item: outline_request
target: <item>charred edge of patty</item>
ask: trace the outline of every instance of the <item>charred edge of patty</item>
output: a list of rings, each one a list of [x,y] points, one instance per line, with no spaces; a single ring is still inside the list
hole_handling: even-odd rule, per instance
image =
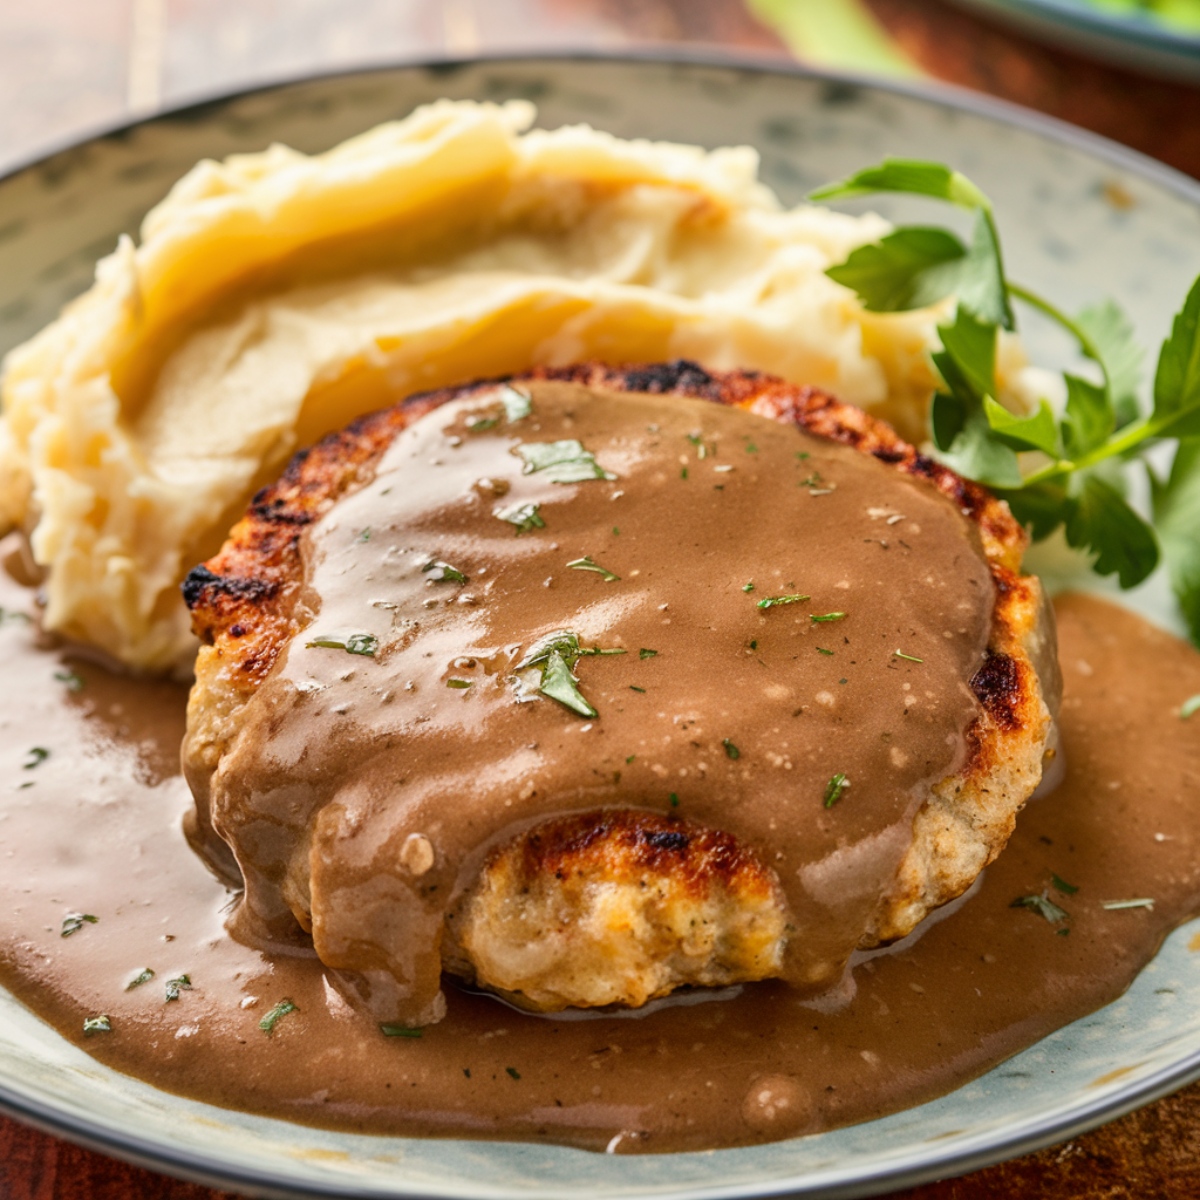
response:
[[[753,371],[709,371],[694,361],[680,359],[668,363],[615,366],[591,362],[560,368],[537,368],[527,374],[477,382],[413,396],[392,407],[364,416],[295,455],[279,480],[256,493],[245,517],[233,528],[221,552],[190,573],[182,588],[197,637],[221,651],[224,638],[237,640],[226,659],[233,685],[249,693],[264,679],[291,633],[291,611],[298,573],[300,534],[356,483],[364,480],[395,437],[410,423],[451,400],[483,392],[503,382],[548,381],[636,393],[672,394],[746,409],[865,453],[937,488],[978,528],[997,586],[996,615],[998,619],[1028,539],[1004,503],[979,486],[920,453],[886,423],[811,386],[799,386]],[[253,631],[247,636],[247,619],[252,615]]]
[[[571,874],[593,874],[601,865],[614,866],[622,872],[669,875],[691,895],[705,895],[715,885],[731,889],[735,886],[774,890],[774,879],[733,835],[669,815],[634,809],[602,809],[544,821],[492,854],[491,862],[518,849],[520,853],[519,877],[524,887],[553,876],[561,881]]]

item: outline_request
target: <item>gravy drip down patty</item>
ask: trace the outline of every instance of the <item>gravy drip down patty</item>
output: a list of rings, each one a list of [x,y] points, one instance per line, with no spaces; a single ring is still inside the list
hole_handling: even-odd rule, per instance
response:
[[[810,993],[836,986],[853,951],[905,935],[932,908],[961,893],[1005,844],[1017,811],[1039,780],[1058,688],[1052,637],[1036,581],[1018,574],[1025,537],[1001,504],[918,454],[880,423],[813,391],[738,372],[719,376],[678,364],[623,372],[590,365],[419,397],[334,434],[261,494],[220,555],[191,574],[184,591],[203,639],[183,756],[197,807],[190,835],[226,878],[245,882],[233,929],[251,944],[284,949],[311,934],[317,954],[383,1020],[425,1023],[442,1015],[442,965],[535,1007],[640,1001],[681,984],[779,976]],[[701,939],[693,957],[707,968],[653,975],[653,944],[614,992],[603,962],[582,970],[569,945],[550,968],[483,960],[492,934],[512,945],[555,938],[545,918],[567,893],[555,891],[521,936],[501,907],[531,890],[530,846],[553,841],[579,867],[592,842],[579,823],[625,838],[635,858],[653,843],[682,868],[717,837],[732,839],[699,888],[650,910],[623,897],[616,917],[581,952],[604,957],[639,920],[686,926],[755,895],[764,901],[755,921],[723,949]],[[595,915],[592,894],[559,922]],[[644,869],[626,880],[637,893],[649,885]],[[688,956],[683,928],[666,949]]]

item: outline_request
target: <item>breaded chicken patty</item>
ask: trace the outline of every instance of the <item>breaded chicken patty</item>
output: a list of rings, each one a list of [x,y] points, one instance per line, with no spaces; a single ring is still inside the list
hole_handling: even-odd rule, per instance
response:
[[[535,820],[481,845],[447,897],[430,900],[441,914],[440,961],[446,970],[535,1010],[639,1004],[685,985],[718,986],[787,975],[788,955],[815,931],[797,920],[769,843],[740,840],[718,821],[678,813],[674,791],[667,811],[651,811],[639,792],[622,805],[619,770],[603,802]],[[991,582],[991,595],[964,598],[959,606],[983,605],[987,639],[976,668],[958,685],[974,707],[953,769],[933,780],[911,805],[911,826],[888,877],[870,897],[857,945],[865,949],[907,935],[931,910],[962,894],[1003,847],[1051,752],[1059,685],[1052,621],[1037,580],[1020,573],[1026,536],[1003,503],[902,441],[888,426],[816,390],[745,372],[708,372],[692,363],[619,368],[595,364],[536,371],[507,385],[571,384],[609,393],[687,397],[742,409],[854,450],[949,501],[961,516]],[[491,382],[423,395],[358,421],[295,459],[283,477],[260,493],[219,554],[190,573],[183,590],[202,646],[190,703],[183,763],[197,803],[189,831],[195,845],[234,883],[248,870],[262,840],[237,813],[236,743],[250,703],[295,646],[349,645],[314,637],[322,606],[306,592],[304,532],[364,486],[401,431],[448,402],[496,394]],[[374,958],[322,912],[321,889],[332,889],[325,813],[319,834],[298,833],[270,872],[257,872],[255,910],[271,916],[264,889],[314,938],[320,956],[333,968],[379,974]],[[409,833],[394,855],[396,871],[413,880],[434,879],[440,854],[428,839]],[[856,767],[834,777],[815,811],[835,814],[855,791]],[[745,601],[757,615],[810,598],[797,593]],[[832,490],[812,473],[799,481],[813,497]],[[844,612],[812,613],[812,630],[847,616]],[[429,562],[438,579],[463,574],[447,562]],[[618,578],[588,558],[570,566]],[[727,738],[724,752],[736,768],[741,751]],[[885,533],[902,515],[879,511]],[[924,660],[896,649],[897,666]],[[338,838],[358,835],[341,815]],[[451,678],[446,686],[470,689],[472,680]],[[500,504],[494,515],[513,521]],[[704,442],[690,437],[703,459]]]

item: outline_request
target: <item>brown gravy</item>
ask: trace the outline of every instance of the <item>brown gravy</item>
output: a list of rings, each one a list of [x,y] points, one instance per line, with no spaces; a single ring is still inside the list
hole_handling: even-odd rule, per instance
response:
[[[191,799],[175,768],[186,692],[166,683],[133,682],[36,644],[31,625],[9,616],[0,627],[0,725],[5,763],[0,825],[0,981],[68,1038],[119,1070],[210,1103],[354,1131],[544,1140],[617,1151],[686,1150],[770,1140],[879,1116],[948,1091],[1062,1025],[1118,997],[1175,925],[1200,911],[1200,826],[1193,807],[1200,788],[1200,725],[1179,721],[1179,705],[1200,690],[1200,655],[1127,612],[1092,597],[1067,595],[1056,605],[1066,690],[1061,723],[1068,774],[1059,789],[1028,804],[1008,848],[956,910],[890,951],[857,962],[854,999],[834,1012],[809,1007],[783,984],[757,985],[700,1003],[662,1005],[637,1018],[539,1019],[448,986],[449,1016],[418,1038],[388,1039],[340,998],[311,953],[269,958],[229,939],[222,924],[230,897],[187,847],[179,825]],[[1046,890],[1070,916],[1056,925],[1011,901]],[[30,608],[30,594],[6,580],[0,594],[6,614]],[[296,1006],[266,1034],[258,1023],[285,997]],[[1102,901],[1152,896],[1155,907],[1107,911]],[[97,917],[64,939],[63,920],[74,912]],[[83,1021],[107,1014],[112,1030],[84,1037]],[[168,1003],[165,985],[185,974],[192,985]],[[1079,890],[1067,896],[1052,889],[1052,872]],[[155,976],[128,991],[148,968]]]
[[[547,817],[611,806],[655,811],[730,832],[778,874],[793,925],[784,977],[813,994],[833,985],[864,936],[912,838],[913,818],[932,786],[959,772],[980,703],[967,684],[983,664],[995,588],[975,530],[937,490],[863,453],[753,413],[704,400],[528,381],[528,415],[505,418],[498,388],[450,402],[401,431],[369,479],[304,532],[299,632],[242,712],[202,808],[235,850],[247,887],[237,915],[239,936],[257,946],[285,945],[298,920],[311,931],[322,962],[351,973],[379,1020],[423,1022],[440,988],[439,940],[447,907],[477,876],[483,850]],[[590,715],[543,696],[519,668],[538,641],[561,630],[606,653],[580,659],[576,669]],[[523,534],[495,513],[536,506],[542,525]],[[404,866],[407,839],[423,838],[431,862],[417,873]],[[564,447],[587,455],[564,468],[528,469]],[[839,772],[849,777],[845,796],[826,808],[822,796]],[[346,653],[351,638],[369,638],[374,653]]]

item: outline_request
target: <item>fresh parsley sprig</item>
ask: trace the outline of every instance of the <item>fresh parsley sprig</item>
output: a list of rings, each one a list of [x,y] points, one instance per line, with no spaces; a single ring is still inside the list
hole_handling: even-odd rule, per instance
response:
[[[968,178],[940,163],[891,159],[811,194],[818,201],[889,192],[922,195],[975,213],[969,245],[947,230],[921,226],[899,227],[873,244],[860,247],[826,274],[855,291],[869,312],[896,312],[927,306],[953,295],[958,299],[953,318],[938,327],[942,347],[931,356],[942,380],[929,414],[932,437],[941,458],[962,474],[992,487],[1038,540],[1063,527],[1068,544],[1091,553],[1098,574],[1116,574],[1123,588],[1143,582],[1163,556],[1192,639],[1200,646],[1200,341],[1200,279],[1192,287],[1159,356],[1149,412],[1139,404],[1137,392],[1142,355],[1128,320],[1112,300],[1070,316],[1042,296],[1007,278],[991,200]],[[1065,372],[1066,406],[1057,414],[1043,398],[1034,414],[1014,414],[996,400],[995,360],[998,330],[1015,330],[1014,301],[1032,307],[1064,329],[1098,370],[1099,382]],[[1126,499],[1126,464],[1137,462],[1148,472],[1152,492],[1154,528]],[[1179,442],[1171,471],[1161,479],[1142,456],[1163,441]]]

